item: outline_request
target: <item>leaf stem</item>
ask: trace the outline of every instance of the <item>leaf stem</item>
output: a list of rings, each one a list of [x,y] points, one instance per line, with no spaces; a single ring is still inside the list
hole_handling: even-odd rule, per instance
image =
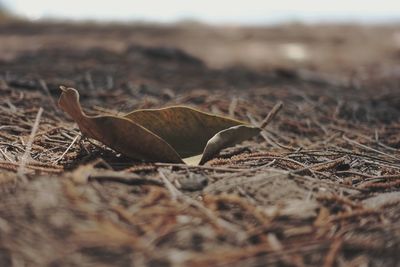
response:
[[[268,114],[264,120],[262,122],[260,126],[260,128],[264,129],[272,120],[280,110],[283,106],[283,103],[280,101],[279,101]]]

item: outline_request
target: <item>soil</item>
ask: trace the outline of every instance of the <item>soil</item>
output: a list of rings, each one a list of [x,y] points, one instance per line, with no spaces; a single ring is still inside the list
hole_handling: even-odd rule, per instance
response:
[[[292,24],[267,27],[217,27],[188,22],[174,25],[29,22],[11,20],[0,23],[0,266],[334,266],[400,266],[400,137],[398,133],[400,129],[400,27],[396,25],[375,26],[345,25],[308,25]],[[140,108],[155,108],[181,104],[259,124],[280,100],[285,106],[259,136],[223,151],[203,166],[196,167],[179,164],[139,162],[121,155],[98,142],[81,136],[78,126],[56,106],[61,84],[79,89],[83,107],[88,114],[121,114]]]

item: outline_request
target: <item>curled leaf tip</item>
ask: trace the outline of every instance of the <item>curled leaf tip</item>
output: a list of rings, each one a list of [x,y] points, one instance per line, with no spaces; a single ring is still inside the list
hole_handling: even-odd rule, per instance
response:
[[[80,120],[84,114],[82,111],[79,101],[79,94],[77,90],[73,88],[67,88],[64,86],[59,86],[62,91],[61,95],[58,102],[58,105],[75,120]]]

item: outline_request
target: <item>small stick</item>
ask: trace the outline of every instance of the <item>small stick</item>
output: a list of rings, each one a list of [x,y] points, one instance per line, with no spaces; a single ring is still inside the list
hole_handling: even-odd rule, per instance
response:
[[[98,181],[99,182],[116,182],[128,185],[149,185],[162,186],[166,183],[164,183],[158,180],[142,178],[136,175],[132,174],[120,173],[111,171],[107,171],[97,174],[90,174],[88,178],[89,181],[94,180]]]
[[[163,181],[163,182],[170,193],[171,194],[171,198],[175,201],[180,197],[182,193],[172,184],[161,170],[158,171]]]
[[[80,132],[73,140],[71,143],[59,158],[54,161],[55,164],[57,164],[59,160],[60,161],[70,149],[81,135]]]
[[[233,97],[230,103],[229,108],[229,116],[233,118],[235,117],[235,111],[238,103],[238,99],[237,97]]]
[[[272,120],[280,110],[283,106],[283,103],[280,101],[279,101],[268,114],[267,116],[262,122],[260,126],[260,128],[264,129]]]
[[[25,168],[27,163],[28,157],[30,153],[34,139],[35,136],[38,129],[39,124],[41,116],[43,112],[43,108],[41,107],[40,107],[36,116],[35,120],[28,142],[27,142],[25,151],[21,159],[21,161],[18,169],[17,170],[17,177],[18,177],[24,181],[27,181],[25,174]]]
[[[349,143],[353,144],[362,148],[366,150],[372,151],[379,154],[389,157],[396,160],[400,160],[400,158],[397,157],[386,153],[376,149],[370,147],[359,143],[359,142],[353,140],[348,138],[344,135],[343,134],[342,138]]]
[[[361,188],[371,190],[380,190],[385,189],[398,187],[400,185],[400,181],[394,181],[390,182],[366,182],[361,184]]]
[[[217,216],[200,202],[187,196],[180,191],[172,184],[161,170],[158,171],[165,185],[171,194],[171,197],[175,200],[179,200],[195,207],[209,219],[224,230],[227,230],[239,236],[239,238],[243,238],[247,235],[233,224]]]
[[[330,267],[334,266],[335,260],[342,246],[343,242],[343,240],[339,239],[335,239],[332,243],[330,248],[326,256],[323,267]]]
[[[174,163],[154,163],[155,166],[160,167],[177,167],[187,169],[201,169],[214,171],[231,172],[239,172],[248,171],[247,169],[243,169],[227,168],[220,167],[206,166],[201,165],[195,166],[188,165],[184,164]]]
[[[334,173],[339,174],[346,174],[355,175],[368,178],[375,177],[368,174],[355,171],[337,171]]]
[[[381,180],[393,180],[400,179],[400,174],[397,174],[393,175],[386,175],[376,176],[372,176],[368,175],[368,176],[365,180],[365,181],[378,180],[378,179]]]
[[[3,151],[0,147],[0,153],[7,159],[11,162],[15,162],[4,152],[6,151]]]
[[[39,83],[42,88],[49,99],[54,110],[57,111],[58,111],[57,105],[53,98],[52,97],[48,88],[48,87],[46,83],[43,79],[39,79]]]

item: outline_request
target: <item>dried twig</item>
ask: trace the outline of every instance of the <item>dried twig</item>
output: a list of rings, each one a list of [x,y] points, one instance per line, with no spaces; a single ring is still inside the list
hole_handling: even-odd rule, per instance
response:
[[[260,128],[264,129],[272,120],[280,110],[283,106],[283,104],[282,102],[278,102],[268,114],[267,116],[262,122],[260,126]]]
[[[341,239],[335,239],[331,245],[327,255],[326,256],[323,267],[330,267],[334,266],[335,260],[340,249],[341,249],[343,242],[343,240]]]
[[[177,197],[182,197],[182,193],[172,184],[161,170],[159,170],[159,172],[160,176],[164,183],[171,195],[171,197],[173,200],[177,200],[179,198]]]
[[[154,179],[142,178],[137,175],[133,174],[110,171],[103,172],[104,172],[98,173],[90,174],[88,178],[90,180],[94,180],[100,182],[116,182],[128,185],[151,185],[162,186],[164,183]]]
[[[245,238],[246,234],[237,227],[229,222],[222,219],[213,214],[213,213],[202,204],[194,199],[191,198],[185,195],[181,192],[172,184],[161,170],[159,170],[159,173],[165,184],[170,192],[173,199],[178,200],[178,199],[183,201],[197,208],[205,215],[217,225],[224,229],[236,234],[239,238]]]
[[[56,111],[58,111],[59,110],[55,101],[51,95],[46,82],[42,79],[39,79],[39,83],[41,87],[45,93],[49,100],[51,104],[53,109]]]
[[[370,147],[359,143],[359,142],[352,140],[348,138],[344,135],[341,137],[348,142],[352,144],[356,145],[364,149],[372,151],[379,154],[384,155],[391,158],[396,160],[400,160],[400,158],[397,157],[381,151]]]
[[[24,153],[20,161],[20,163],[19,167],[17,171],[17,175],[21,180],[26,181],[27,181],[25,174],[25,167],[30,156],[30,154],[35,135],[38,129],[39,124],[43,110],[41,107],[40,107],[36,116],[28,142],[26,145],[26,148]]]
[[[233,118],[235,117],[235,111],[237,107],[238,103],[238,99],[237,97],[233,97],[230,103],[229,108],[229,116]]]
[[[70,144],[60,157],[55,160],[54,163],[57,164],[65,155],[71,148],[81,135],[80,132],[72,141]]]
[[[247,171],[247,169],[233,168],[227,168],[208,166],[199,165],[197,166],[193,166],[184,164],[174,163],[154,163],[155,166],[166,167],[177,167],[185,169],[200,169],[213,171],[228,172],[240,172]]]
[[[0,147],[0,152],[4,157],[5,158],[11,162],[15,162],[4,152],[6,151],[3,151]]]

